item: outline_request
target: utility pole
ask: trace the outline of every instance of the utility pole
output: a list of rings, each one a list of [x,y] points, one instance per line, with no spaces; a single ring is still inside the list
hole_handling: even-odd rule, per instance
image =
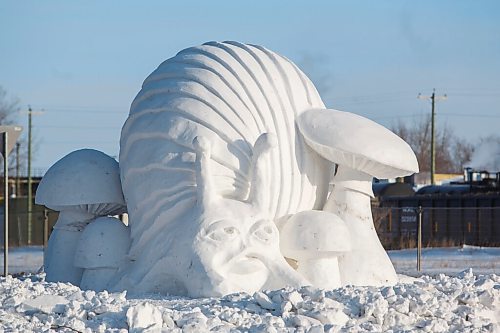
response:
[[[16,197],[20,197],[20,155],[19,157],[20,149],[20,144],[18,141],[16,144],[16,184],[15,191]]]
[[[4,241],[4,247],[3,251],[4,257],[4,276],[7,277],[8,273],[8,267],[9,227],[9,196],[8,173],[8,156],[20,134],[22,127],[16,126],[0,126],[0,151],[3,156],[4,166],[4,186],[3,211]]]
[[[28,152],[27,171],[28,183],[27,208],[27,212],[28,234],[28,245],[31,245],[32,239],[32,186],[31,165],[31,161],[32,127],[32,110],[29,105],[28,116]]]
[[[424,96],[420,94],[416,97],[422,99],[430,99],[432,107],[431,108],[431,145],[430,171],[431,183],[433,185],[435,185],[435,100],[447,100],[447,95],[445,94],[441,96],[436,96],[434,88],[431,96]]]
[[[32,182],[31,168],[32,150],[32,115],[36,115],[43,114],[43,110],[41,111],[32,111],[32,109],[29,105],[28,114],[28,164],[27,168],[28,186],[27,205],[28,239],[28,245],[31,245],[32,241]]]
[[[2,133],[3,135],[3,141],[2,154],[4,158],[4,213],[4,222],[3,220],[4,226],[4,277],[8,276],[8,246],[9,219],[8,221],[9,213],[9,198],[8,191],[9,193],[8,180],[8,156],[9,150],[8,152],[9,147],[8,132],[6,131]]]

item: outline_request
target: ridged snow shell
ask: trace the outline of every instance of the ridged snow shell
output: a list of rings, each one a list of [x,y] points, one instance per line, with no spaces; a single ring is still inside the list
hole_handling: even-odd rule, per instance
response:
[[[295,118],[305,110],[325,107],[313,83],[291,61],[263,47],[232,42],[210,42],[203,45],[186,49],[161,64],[146,80],[131,106],[130,114],[122,130],[120,146],[120,167],[122,184],[130,218],[132,242],[131,256],[156,236],[163,237],[160,232],[189,211],[194,206],[196,198],[193,139],[200,134],[212,141],[212,168],[218,193],[228,198],[243,200],[247,198],[250,178],[249,169],[253,145],[260,134],[267,132],[277,134],[278,148],[273,150],[268,162],[270,200],[268,206],[271,216],[277,218],[300,211],[322,207],[326,198],[330,176],[329,167],[308,149],[296,129]]]

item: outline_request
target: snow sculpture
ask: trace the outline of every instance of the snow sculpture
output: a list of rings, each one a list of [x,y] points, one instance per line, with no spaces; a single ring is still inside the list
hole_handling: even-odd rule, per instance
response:
[[[373,224],[370,199],[373,195],[371,182],[373,177],[384,179],[408,175],[418,171],[418,164],[415,155],[407,143],[386,128],[366,118],[350,113],[326,109],[306,111],[298,117],[297,124],[307,143],[322,156],[339,166],[333,181],[333,189],[323,210],[333,212],[346,222],[351,238],[352,250],[342,255],[339,262],[342,283],[356,285],[374,285],[393,284],[397,282],[397,276],[390,260],[379,240]]]
[[[79,267],[84,269],[80,284],[80,288],[85,290],[89,289],[97,291],[101,291],[105,289],[117,270],[123,263],[126,257],[130,244],[129,228],[122,223],[119,219],[112,217],[99,217],[86,227],[80,237],[75,253],[74,266]]]
[[[215,187],[211,156],[212,144],[206,137],[196,137],[193,142],[193,147],[196,152],[195,164],[196,194],[196,204],[186,218],[177,220],[176,230],[171,230],[173,239],[167,239],[170,243],[168,255],[156,262],[144,279],[136,286],[128,285],[126,289],[188,294],[192,296],[209,295],[223,295],[240,291],[252,293],[261,289],[275,289],[286,285],[301,286],[308,282],[291,268],[280,253],[278,232],[274,222],[270,220],[266,207],[268,199],[264,165],[265,159],[275,144],[272,136],[263,133],[253,147],[254,152],[251,165],[252,177],[248,200],[242,201],[223,197],[218,194]],[[137,265],[145,264],[138,260]]]
[[[48,170],[37,188],[35,202],[54,210],[59,211],[59,216],[49,240],[47,249],[44,258],[44,266],[47,281],[56,282],[70,282],[79,286],[83,272],[83,269],[74,265],[75,252],[82,232],[87,224],[97,217],[124,213],[126,209],[121,189],[118,164],[114,159],[103,153],[92,149],[83,149],[70,153],[57,162]]]
[[[297,271],[309,280],[315,287],[327,289],[331,289],[336,288],[342,285],[338,260],[341,255],[351,251],[351,243],[349,231],[344,221],[334,214],[324,211],[311,210],[297,213],[284,223],[280,230],[280,245],[282,254],[286,257],[297,261]]]
[[[171,262],[177,260],[175,268],[189,266],[190,260],[180,257],[174,249],[182,246],[177,243],[186,242],[185,251],[197,255],[201,249],[193,249],[193,241],[203,217],[195,208],[197,199],[197,181],[195,175],[195,148],[192,143],[195,137],[203,137],[211,143],[210,155],[213,186],[217,195],[235,202],[247,202],[252,186],[252,157],[256,154],[253,144],[263,133],[272,133],[276,138],[276,148],[268,151],[262,169],[267,197],[260,205],[263,215],[275,222],[284,217],[301,211],[322,208],[326,200],[332,167],[331,163],[312,151],[296,131],[295,118],[305,110],[325,107],[311,81],[290,61],[262,47],[231,42],[223,43],[213,42],[184,50],[162,64],[145,81],[142,89],[132,103],[130,114],[122,130],[120,148],[120,172],[124,194],[128,209],[132,240],[129,256],[133,262],[122,270],[117,288],[132,288],[197,296],[215,294],[219,291],[200,288],[195,289],[186,285],[195,283],[185,278],[181,281],[172,276]],[[215,267],[206,266],[200,269],[206,278],[194,284],[203,284]],[[239,208],[230,214],[239,220],[244,216]],[[249,284],[250,276],[233,285]],[[230,209],[218,209],[222,213]]]
[[[416,158],[407,144],[385,128],[364,118],[349,113],[326,109],[311,81],[289,60],[262,47],[234,42],[210,43],[186,49],[161,64],[146,80],[132,104],[129,116],[122,129],[120,141],[120,178],[129,217],[129,226],[121,240],[131,243],[126,257],[122,246],[115,246],[118,261],[108,262],[84,261],[81,256],[103,225],[87,229],[81,239],[78,266],[85,268],[90,276],[99,276],[98,285],[83,284],[93,288],[126,289],[130,292],[155,292],[195,296],[216,296],[239,291],[254,292],[258,290],[310,284],[324,288],[335,288],[346,284],[369,285],[393,284],[396,280],[395,272],[375,233],[370,209],[371,179],[404,176],[418,171]],[[328,193],[333,178],[333,190]]]

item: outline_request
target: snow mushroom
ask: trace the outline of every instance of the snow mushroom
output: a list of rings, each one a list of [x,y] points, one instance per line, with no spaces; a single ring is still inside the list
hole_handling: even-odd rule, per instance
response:
[[[112,217],[99,217],[86,227],[81,236],[75,254],[74,266],[84,269],[80,285],[81,290],[89,289],[97,291],[101,291],[105,289],[108,283],[124,259],[129,249],[130,241],[129,228],[124,225],[119,219]]]
[[[288,258],[296,260],[298,266],[297,270],[316,287],[326,289],[332,289],[341,287],[341,282],[338,261],[338,257],[351,250],[351,243],[347,226],[339,217],[332,213],[321,211],[304,211],[291,216],[287,221],[283,223],[280,229],[280,248],[283,255]]]
[[[46,280],[53,282],[69,282],[79,286],[83,269],[73,265],[76,247],[83,229],[97,216],[115,215],[126,212],[126,207],[121,188],[118,163],[111,157],[99,151],[91,149],[82,149],[70,153],[54,164],[47,172],[40,183],[36,193],[35,203],[60,212],[58,220],[50,237],[44,261]]]
[[[333,181],[333,188],[323,210],[335,213],[346,222],[350,232],[352,251],[346,253],[339,258],[340,271],[343,284],[364,285],[376,285],[393,284],[397,282],[397,276],[391,262],[381,244],[374,227],[371,212],[370,198],[373,196],[371,184],[373,177],[384,179],[405,176],[419,171],[415,154],[407,143],[388,129],[368,119],[355,114],[328,109],[308,110],[300,115],[296,121],[300,132],[309,146],[326,159],[337,164],[338,168]]]

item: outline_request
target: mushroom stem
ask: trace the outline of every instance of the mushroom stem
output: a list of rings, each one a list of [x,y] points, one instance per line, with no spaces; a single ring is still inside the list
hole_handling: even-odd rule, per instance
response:
[[[113,275],[117,272],[117,268],[112,268],[104,267],[102,268],[85,269],[82,276],[80,284],[80,288],[83,290],[93,290],[99,292],[105,290]]]
[[[373,222],[370,199],[373,195],[371,187],[372,176],[360,171],[339,164],[337,173],[334,179],[334,187],[323,210],[337,214],[345,221],[350,233],[352,250],[339,256],[339,263],[341,280],[343,285],[384,285],[397,283],[397,276],[393,266],[377,235]]]
[[[314,258],[299,261],[297,271],[309,280],[314,287],[325,289],[333,289],[341,287],[341,279],[339,269],[339,265],[337,257],[333,256],[333,257]]]
[[[264,285],[261,289],[278,289],[283,287],[283,285],[290,286],[295,288],[299,288],[302,286],[312,284],[301,274],[300,274],[288,264],[284,257],[274,258],[270,258],[258,257],[270,271],[270,275],[268,279]]]
[[[53,229],[62,229],[72,231],[82,231],[87,224],[97,216],[94,214],[74,209],[70,209],[66,210],[59,211],[58,219]]]
[[[73,209],[71,210],[64,210],[59,213],[59,216],[49,240],[47,249],[44,258],[44,267],[46,274],[46,281],[51,282],[69,282],[75,285],[79,285],[83,271],[84,270],[73,265],[76,248],[82,231],[85,227],[96,215]]]

